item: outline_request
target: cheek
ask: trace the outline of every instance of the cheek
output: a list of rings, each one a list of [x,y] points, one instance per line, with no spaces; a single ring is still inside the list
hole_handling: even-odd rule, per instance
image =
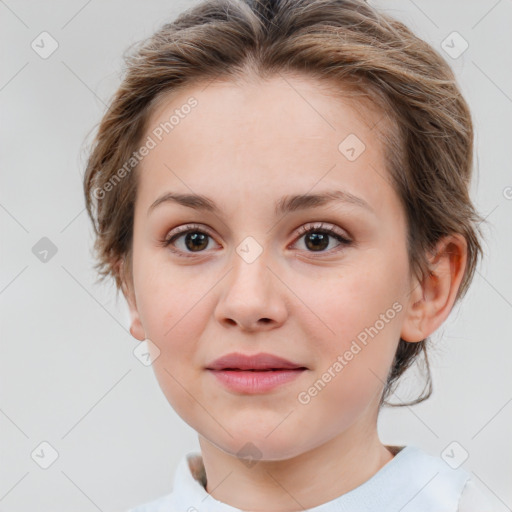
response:
[[[357,401],[366,402],[363,398],[376,392],[385,380],[396,350],[400,336],[402,312],[405,308],[402,299],[405,280],[402,279],[405,266],[400,268],[400,261],[383,260],[376,257],[374,261],[360,261],[357,266],[346,267],[343,272],[320,281],[316,279],[314,288],[309,280],[304,280],[302,294],[308,289],[307,302],[309,308],[314,314],[301,315],[302,328],[314,342],[310,345],[316,356],[318,373],[322,374],[330,369],[336,383],[330,388],[336,388],[338,394],[331,398],[356,405]]]
[[[311,325],[314,321],[323,326],[322,330],[327,334],[326,338],[339,339],[346,339],[355,337],[366,328],[378,321],[381,315],[385,315],[387,320],[391,320],[397,317],[397,306],[392,306],[397,302],[402,302],[403,293],[405,288],[400,277],[400,269],[394,272],[392,268],[376,261],[361,266],[361,268],[352,267],[344,269],[342,273],[316,278],[313,282],[307,278],[295,282],[295,289],[298,295],[306,297],[305,301],[312,315],[306,317],[316,319],[310,321]]]
[[[174,345],[178,347],[185,333],[190,338],[201,323],[198,318],[203,310],[201,300],[209,287],[207,276],[200,278],[191,275],[192,267],[184,268],[178,268],[170,263],[162,260],[162,255],[150,257],[149,250],[147,254],[142,253],[137,265],[134,263],[138,310],[147,337],[164,348]]]
[[[197,370],[202,362],[198,360],[198,341],[201,337],[208,317],[207,301],[204,295],[211,285],[200,279],[193,279],[178,272],[173,272],[170,276],[165,273],[159,273],[149,269],[140,273],[139,298],[140,298],[139,311],[146,336],[150,340],[158,347],[159,354],[152,364],[153,370],[161,388],[169,403],[180,416],[188,419],[198,405],[192,397],[199,394],[190,386],[197,377]]]

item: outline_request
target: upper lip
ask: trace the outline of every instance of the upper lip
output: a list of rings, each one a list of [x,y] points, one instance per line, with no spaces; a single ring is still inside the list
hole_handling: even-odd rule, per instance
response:
[[[269,353],[260,353],[252,355],[246,355],[238,352],[224,355],[210,363],[206,368],[210,370],[225,370],[229,369],[250,370],[288,369],[307,369],[304,366]]]

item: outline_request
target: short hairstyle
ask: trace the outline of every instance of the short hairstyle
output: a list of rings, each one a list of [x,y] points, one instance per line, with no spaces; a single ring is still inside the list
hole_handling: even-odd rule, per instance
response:
[[[165,24],[150,37],[137,43],[125,53],[122,81],[101,121],[90,149],[83,183],[87,211],[95,230],[96,269],[101,280],[108,276],[114,277],[117,292],[133,279],[131,264],[134,210],[137,187],[137,161],[132,157],[147,129],[148,121],[156,106],[170,92],[211,80],[239,81],[251,75],[263,79],[284,73],[306,76],[324,84],[334,94],[353,96],[360,106],[373,105],[382,115],[375,134],[383,141],[386,169],[404,210],[407,224],[407,246],[410,268],[420,279],[432,271],[427,256],[443,236],[456,233],[463,235],[467,243],[467,263],[455,302],[465,296],[482,253],[479,225],[483,221],[472,203],[469,193],[473,162],[473,126],[469,109],[459,89],[450,66],[433,48],[400,22],[380,12],[361,0],[206,0],[181,13],[173,22]],[[423,401],[432,394],[432,384],[426,346],[430,338],[413,343],[400,339],[381,399],[381,405],[409,405]],[[421,395],[408,403],[389,403],[385,400],[394,392],[399,378],[423,352],[426,365],[426,384]],[[135,162],[127,170],[126,162]]]

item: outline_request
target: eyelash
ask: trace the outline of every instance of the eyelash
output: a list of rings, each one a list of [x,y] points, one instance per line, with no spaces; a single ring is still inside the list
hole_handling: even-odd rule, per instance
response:
[[[171,248],[171,244],[175,242],[180,237],[190,232],[197,232],[208,235],[211,239],[213,236],[201,226],[194,224],[188,224],[180,227],[171,235],[160,241],[160,245],[164,247],[169,247],[171,251],[181,257],[191,257],[205,251],[198,251],[197,253],[189,252],[183,255],[183,251]],[[341,246],[348,246],[353,242],[330,228],[326,228],[324,223],[316,223],[315,225],[307,224],[299,228],[296,241],[297,241],[304,236],[312,232],[326,234],[337,240]],[[321,254],[325,254],[331,252],[336,252],[341,249],[334,249],[336,250],[324,251],[317,251]],[[306,251],[314,254],[316,251]]]

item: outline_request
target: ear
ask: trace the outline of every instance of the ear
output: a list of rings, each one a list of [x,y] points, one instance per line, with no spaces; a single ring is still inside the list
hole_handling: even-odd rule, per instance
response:
[[[119,273],[121,281],[121,288],[124,296],[128,304],[131,322],[129,330],[132,336],[138,340],[143,341],[146,339],[145,332],[142,325],[137,307],[133,283],[132,279],[127,280],[125,270],[125,259],[121,259],[118,265]]]
[[[467,258],[467,241],[461,234],[453,234],[444,237],[437,243],[434,255],[429,258],[431,272],[420,282],[417,278],[412,281],[412,285],[402,327],[401,338],[409,342],[418,342],[430,336],[447,318],[454,304],[465,270]]]

